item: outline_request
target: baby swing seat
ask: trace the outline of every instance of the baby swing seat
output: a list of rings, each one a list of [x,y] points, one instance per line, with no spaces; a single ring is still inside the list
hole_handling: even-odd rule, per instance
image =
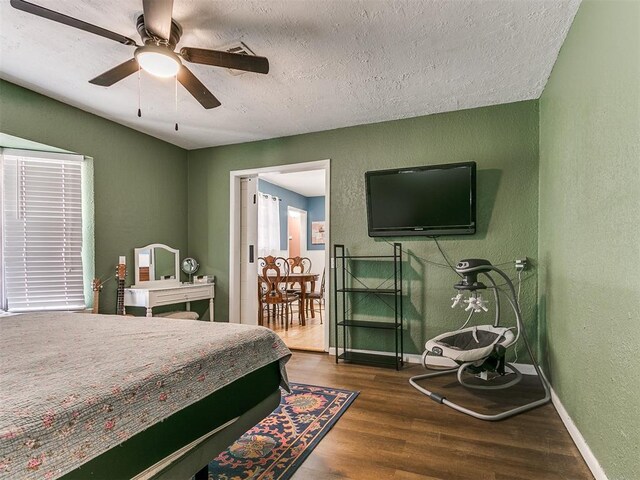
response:
[[[502,327],[495,327],[491,325],[479,325],[452,332],[447,332],[437,336],[427,342],[424,349],[431,352],[431,354],[448,358],[458,363],[473,362],[484,361],[495,350],[500,350],[505,349],[514,342],[515,336],[510,328]]]

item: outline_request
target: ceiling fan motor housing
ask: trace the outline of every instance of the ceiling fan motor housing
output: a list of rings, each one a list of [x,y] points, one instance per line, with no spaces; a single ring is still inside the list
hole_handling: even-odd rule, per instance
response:
[[[180,40],[181,36],[183,32],[182,28],[175,20],[171,19],[171,30],[170,37],[168,40],[154,35],[147,30],[144,20],[144,16],[142,13],[137,19],[136,24],[136,28],[144,45],[150,45],[148,44],[167,46],[173,50]]]

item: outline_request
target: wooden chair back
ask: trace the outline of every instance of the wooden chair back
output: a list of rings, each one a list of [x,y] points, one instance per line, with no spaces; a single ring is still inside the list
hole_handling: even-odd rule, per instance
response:
[[[290,273],[310,273],[312,264],[311,261],[308,257],[303,257],[298,256],[294,257],[291,257],[287,259],[290,269]]]
[[[285,301],[284,295],[286,294],[286,285],[289,273],[289,269],[287,260],[281,257],[268,256],[258,258],[260,289],[261,299],[263,303],[272,304],[279,304]]]

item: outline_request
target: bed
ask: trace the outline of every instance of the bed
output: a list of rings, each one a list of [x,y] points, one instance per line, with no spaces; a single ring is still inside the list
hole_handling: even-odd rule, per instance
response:
[[[279,404],[281,387],[288,388],[285,367],[291,353],[276,334],[266,328],[185,320],[64,313],[39,313],[0,318],[0,478],[24,479],[129,478],[190,478],[243,433],[271,412]]]

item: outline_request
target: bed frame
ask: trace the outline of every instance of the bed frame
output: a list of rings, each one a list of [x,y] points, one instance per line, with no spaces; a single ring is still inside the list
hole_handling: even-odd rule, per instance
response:
[[[177,478],[189,479],[195,476],[197,480],[208,478],[207,464],[255,425],[270,414],[278,407],[281,397],[281,375],[279,362],[276,361],[248,374],[186,408],[175,413],[164,421],[151,426],[146,430],[61,477],[61,480],[111,480],[115,478],[132,478],[136,480],[173,480]]]
[[[271,413],[279,404],[281,396],[279,390],[269,396],[247,412],[231,420],[172,454],[134,477],[133,480],[173,480],[177,478],[187,479],[195,476],[197,480],[208,478],[208,463],[251,428]]]

